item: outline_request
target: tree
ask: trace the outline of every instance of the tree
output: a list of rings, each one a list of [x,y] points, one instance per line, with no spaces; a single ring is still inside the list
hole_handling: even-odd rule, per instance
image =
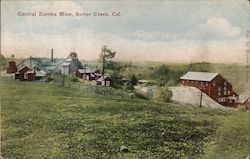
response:
[[[6,67],[7,61],[4,56],[0,54],[0,70],[4,70]]]
[[[105,64],[108,59],[111,59],[115,57],[116,52],[111,50],[112,49],[108,49],[106,45],[102,47],[102,51],[100,55],[100,57],[102,61],[102,73],[103,77],[105,73]]]
[[[11,56],[12,61],[13,60],[14,60],[15,57],[13,53]]]
[[[131,88],[133,92],[134,90],[134,86],[137,85],[138,81],[137,77],[133,74],[130,78]]]

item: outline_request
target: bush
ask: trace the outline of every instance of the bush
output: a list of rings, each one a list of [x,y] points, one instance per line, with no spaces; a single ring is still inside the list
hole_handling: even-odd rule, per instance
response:
[[[162,87],[157,90],[155,97],[155,99],[161,101],[165,102],[169,102],[171,97],[172,97],[172,93],[170,89],[169,88],[165,86],[166,87]]]

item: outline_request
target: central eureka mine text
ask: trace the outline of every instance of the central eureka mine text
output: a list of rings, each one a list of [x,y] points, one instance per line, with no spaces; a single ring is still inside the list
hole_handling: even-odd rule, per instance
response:
[[[50,17],[57,16],[64,16],[68,17],[79,16],[77,17],[82,16],[80,17],[85,16],[90,16],[103,17],[107,16],[105,17],[112,16],[121,16],[121,13],[119,12],[91,12],[93,13],[89,12],[73,12],[75,13],[69,12],[18,12],[17,15],[20,16],[52,16]]]

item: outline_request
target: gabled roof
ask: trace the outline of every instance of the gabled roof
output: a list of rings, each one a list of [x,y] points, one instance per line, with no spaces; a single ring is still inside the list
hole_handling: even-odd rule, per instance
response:
[[[17,66],[18,68],[22,68],[20,67],[25,66],[30,67],[30,64],[32,68],[36,67],[40,69],[40,70],[44,70],[47,74],[48,73],[52,71],[65,60],[63,59],[54,59],[52,62],[51,59],[47,58],[37,58],[31,57],[33,58],[28,58],[24,60],[19,64]]]
[[[24,69],[24,68],[28,68],[29,70],[33,70],[31,69],[27,66],[26,65],[22,67],[17,70],[17,72],[18,72]]]
[[[106,76],[101,76],[100,78],[95,81],[100,82],[108,78],[112,80],[110,77]]]
[[[81,73],[93,73],[97,70],[96,69],[88,67],[85,69],[79,69],[77,70]]]
[[[36,72],[36,76],[39,77],[45,77],[46,76],[46,72],[42,70],[38,71],[34,71]]]
[[[239,97],[238,102],[242,104],[249,99],[250,99],[250,97],[247,95],[239,95]]]
[[[202,72],[195,72],[189,71],[181,77],[179,78],[183,80],[188,80],[203,81],[207,81],[207,82],[212,80],[218,75],[219,75],[218,73]]]

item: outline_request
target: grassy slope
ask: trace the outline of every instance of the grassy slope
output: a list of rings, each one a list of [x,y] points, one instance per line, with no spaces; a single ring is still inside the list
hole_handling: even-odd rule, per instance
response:
[[[233,159],[246,157],[248,153],[249,127],[248,113],[239,111],[237,112],[209,111],[209,110],[163,103],[158,103],[141,100],[130,100],[113,97],[98,96],[79,92],[72,89],[66,89],[42,83],[35,83],[8,81],[1,81],[1,105],[2,139],[2,155],[7,158],[202,158],[206,159],[211,158],[220,158]],[[131,152],[127,154],[120,153],[119,148],[122,144],[129,147]]]

